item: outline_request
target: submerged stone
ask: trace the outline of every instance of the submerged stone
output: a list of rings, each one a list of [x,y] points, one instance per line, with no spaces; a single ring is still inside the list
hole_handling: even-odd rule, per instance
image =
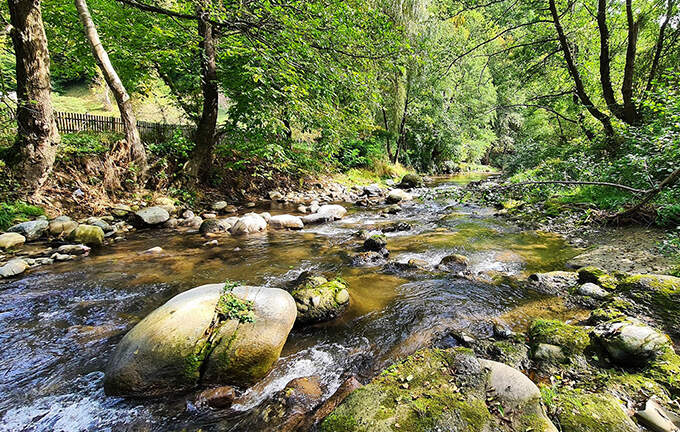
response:
[[[300,285],[291,291],[297,307],[297,317],[296,322],[299,324],[305,324],[322,322],[334,319],[341,315],[349,305],[350,297],[347,285],[344,281],[338,279],[329,281],[322,277],[309,277]]]

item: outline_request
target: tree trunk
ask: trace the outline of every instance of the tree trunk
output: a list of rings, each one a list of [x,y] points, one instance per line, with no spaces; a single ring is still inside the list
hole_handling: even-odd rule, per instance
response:
[[[628,40],[623,80],[622,85],[623,109],[623,118],[626,123],[632,125],[638,125],[641,121],[640,115],[633,99],[633,87],[634,69],[636,56],[637,44],[639,29],[639,23],[634,20],[632,8],[632,0],[626,0],[626,10],[628,30]]]
[[[664,45],[665,32],[668,24],[672,16],[674,3],[674,0],[667,0],[667,10],[663,21],[660,26],[658,38],[655,47],[654,55],[645,90],[647,93],[651,90],[658,68],[661,55]]]
[[[606,19],[607,0],[598,0],[597,20],[600,37],[600,53],[599,64],[600,78],[603,96],[611,113],[619,119],[623,119],[623,108],[616,100],[611,80],[611,62],[609,46],[609,40],[610,36]]]
[[[50,97],[50,61],[47,41],[42,20],[40,0],[8,0],[11,24],[11,33],[16,59],[17,103],[17,114],[18,134],[13,153],[16,159],[13,167],[21,184],[24,189],[22,195],[36,196],[52,170],[56,154],[56,148],[60,140],[57,129]]]
[[[382,107],[382,112],[385,130],[386,147],[388,158],[391,162],[393,157],[392,152],[390,140],[390,134],[387,117],[386,111],[384,107]]]
[[[107,53],[100,41],[98,33],[89,11],[85,0],[75,0],[75,4],[81,22],[95,59],[103,75],[105,80],[115,97],[120,113],[125,133],[125,138],[129,152],[129,160],[134,161],[141,169],[143,173],[146,169],[146,153],[139,134],[136,123],[136,118],[133,111],[130,98],[123,84],[110,61]]]
[[[201,55],[203,105],[201,117],[198,124],[195,139],[195,146],[189,166],[189,174],[203,183],[207,181],[211,168],[214,149],[218,111],[218,90],[215,41],[213,37],[213,28],[209,21],[209,15],[203,7],[198,7],[198,30],[201,40],[199,44]]]
[[[572,55],[566,35],[560,21],[558,12],[556,7],[555,0],[549,0],[549,7],[557,34],[561,49],[564,55],[568,71],[575,85],[576,92],[581,102],[592,116],[596,118],[602,124],[606,134],[609,137],[614,137],[614,132],[610,118],[596,107],[590,98],[587,93],[579,72]]]

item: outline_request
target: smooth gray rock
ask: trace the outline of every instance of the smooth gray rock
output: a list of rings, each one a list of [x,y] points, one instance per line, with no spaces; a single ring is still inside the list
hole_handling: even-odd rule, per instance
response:
[[[599,286],[593,283],[589,282],[582,285],[579,285],[576,289],[576,293],[583,296],[591,297],[597,299],[604,299],[608,297],[609,293],[605,290]]]
[[[165,223],[170,217],[169,212],[165,209],[159,206],[155,206],[142,209],[134,213],[132,220],[133,225],[139,227],[156,226]]]
[[[291,215],[277,215],[270,218],[269,223],[272,228],[279,229],[291,229],[296,230],[304,228],[303,220],[299,217]]]
[[[4,265],[0,267],[0,277],[7,278],[18,275],[24,272],[29,266],[25,260],[18,258],[11,260]]]
[[[29,221],[18,224],[13,226],[8,229],[8,232],[12,232],[17,233],[23,235],[26,239],[26,241],[32,241],[40,238],[47,229],[49,225],[49,221],[42,219],[36,219],[38,220]]]
[[[267,223],[265,219],[261,216],[257,214],[253,213],[248,213],[242,217],[231,227],[230,231],[232,235],[238,235],[254,233],[264,231],[267,227]]]
[[[634,318],[627,318],[623,320],[612,320],[597,325],[590,334],[596,342],[607,351],[614,361],[621,365],[641,365],[667,351],[673,349],[668,336]]]

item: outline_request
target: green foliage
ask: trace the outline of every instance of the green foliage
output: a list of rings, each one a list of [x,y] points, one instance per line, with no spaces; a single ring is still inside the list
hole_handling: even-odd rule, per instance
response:
[[[39,207],[27,204],[21,201],[17,201],[15,202],[0,202],[0,230],[5,230],[14,224],[34,219],[45,214],[44,210]]]
[[[237,320],[242,323],[251,323],[255,321],[255,317],[253,309],[253,301],[245,301],[238,298],[232,293],[233,289],[239,286],[241,284],[231,281],[226,281],[221,295],[216,306],[216,310],[223,320]]]
[[[124,137],[120,133],[102,132],[82,131],[84,132],[70,133],[62,135],[58,153],[59,157],[65,159],[72,157],[101,154],[108,152],[113,144]]]
[[[156,143],[151,143],[149,146],[149,151],[158,157],[167,159],[175,163],[187,161],[196,144],[194,144],[187,136],[183,129],[175,129],[169,139]]]

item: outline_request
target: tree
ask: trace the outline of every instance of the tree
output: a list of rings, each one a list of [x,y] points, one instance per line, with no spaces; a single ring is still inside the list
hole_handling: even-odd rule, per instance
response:
[[[96,62],[100,69],[108,86],[114,95],[119,109],[125,133],[125,142],[129,160],[134,161],[143,173],[146,169],[146,153],[139,134],[136,124],[136,117],[133,111],[130,97],[112,64],[101,42],[96,28],[91,16],[85,0],[75,0],[75,5]]]
[[[14,161],[14,169],[20,182],[25,189],[25,195],[36,196],[52,170],[60,137],[57,130],[50,95],[50,60],[47,41],[42,19],[40,0],[8,0],[11,26],[11,35],[16,59],[17,105],[17,115],[18,135],[13,149]]]

